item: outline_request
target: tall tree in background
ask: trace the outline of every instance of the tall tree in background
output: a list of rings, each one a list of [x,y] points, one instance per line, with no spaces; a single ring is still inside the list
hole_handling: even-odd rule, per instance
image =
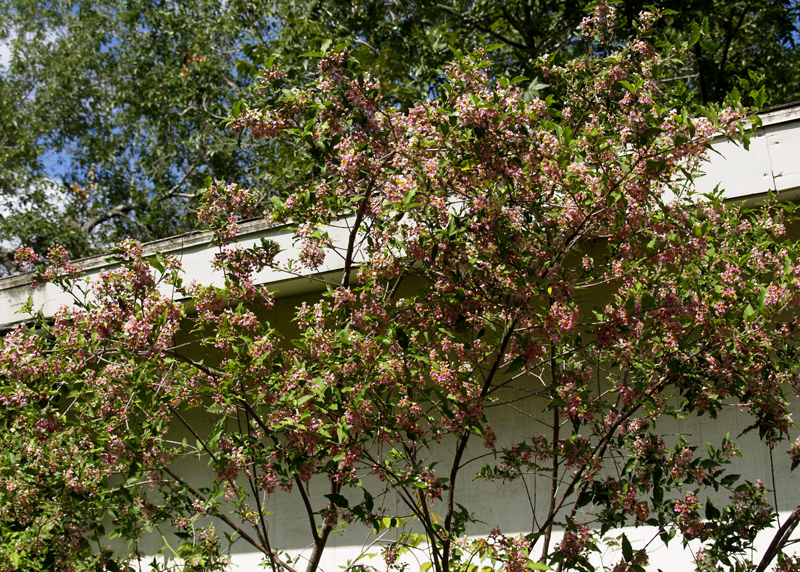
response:
[[[6,272],[15,270],[8,253],[23,241],[42,253],[48,244],[59,241],[75,256],[93,253],[126,236],[151,240],[195,229],[195,194],[208,176],[263,188],[265,194],[278,194],[302,178],[304,166],[295,148],[275,144],[255,153],[248,143],[233,136],[219,123],[236,100],[248,97],[246,87],[261,61],[273,53],[279,54],[290,78],[300,80],[315,70],[304,53],[318,51],[326,39],[354,39],[358,57],[402,108],[428,96],[436,96],[454,47],[464,51],[494,43],[500,47],[490,54],[498,73],[529,77],[528,92],[546,93],[549,88],[537,74],[533,60],[548,53],[560,64],[588,49],[575,30],[590,3],[585,0],[434,1],[386,0],[214,0],[158,2],[139,0],[58,0],[45,4],[28,0],[3,0],[0,32],[12,56],[0,76],[0,217],[0,261]],[[692,54],[659,77],[662,90],[693,88],[697,103],[719,102],[736,83],[736,77],[755,73],[764,76],[771,106],[796,99],[800,90],[797,37],[800,8],[795,0],[738,2],[727,0],[670,1],[657,4],[675,12],[664,17],[661,33],[675,41],[702,33],[701,21],[708,19],[707,33],[695,46]],[[648,1],[631,0],[620,5],[621,29],[631,35],[634,19]]]
[[[235,2],[222,3],[215,0],[167,3],[136,1],[54,2],[45,6],[25,0],[5,3],[4,35],[12,54],[0,78],[4,119],[0,140],[0,168],[4,210],[1,230],[5,238],[30,243],[39,250],[57,240],[76,255],[87,254],[127,235],[149,240],[194,229],[196,217],[192,209],[194,194],[208,176],[247,180],[251,177],[249,152],[219,124],[243,83],[234,69],[247,30],[271,31],[267,17],[256,22],[254,14]]]
[[[587,47],[575,30],[592,2],[585,0],[511,0],[500,2],[494,0],[348,1],[317,0],[290,2],[277,0],[275,10],[287,25],[279,27],[278,47],[305,51],[309,38],[352,35],[362,40],[365,47],[373,50],[375,59],[383,67],[394,68],[394,78],[422,92],[443,78],[437,69],[449,58],[449,45],[467,49],[490,43],[501,46],[492,57],[503,71],[534,77],[536,57],[552,53],[559,62],[569,61]],[[668,38],[685,40],[703,31],[702,21],[707,20],[706,33],[695,47],[692,57],[674,68],[662,79],[682,82],[695,91],[699,102],[721,102],[729,90],[736,86],[736,76],[747,77],[750,71],[762,75],[770,93],[770,106],[793,101],[800,92],[797,39],[800,4],[793,0],[762,0],[744,3],[725,0],[663,0],[659,2],[629,0],[619,3],[621,33],[633,36],[635,19],[647,5],[670,11],[662,21],[662,30]]]

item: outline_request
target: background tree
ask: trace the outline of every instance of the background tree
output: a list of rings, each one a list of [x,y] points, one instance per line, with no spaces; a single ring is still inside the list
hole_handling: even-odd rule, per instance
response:
[[[310,40],[320,42],[330,37],[359,39],[363,47],[362,58],[376,74],[395,83],[400,99],[410,96],[412,101],[428,94],[442,77],[437,72],[450,57],[448,48],[453,46],[465,51],[490,44],[498,44],[501,49],[492,52],[491,59],[505,73],[535,79],[537,57],[550,53],[562,64],[586,48],[575,29],[592,3],[579,0],[550,1],[514,0],[509,2],[448,0],[444,2],[385,2],[381,1],[347,2],[304,1],[274,3],[275,14],[284,24],[278,26],[276,39],[267,45],[267,50],[296,55],[308,50]],[[800,77],[797,72],[798,51],[797,40],[800,7],[794,1],[768,1],[744,4],[720,1],[659,2],[655,4],[633,0],[619,3],[621,36],[630,37],[634,32],[634,22],[645,6],[654,5],[660,9],[675,12],[665,15],[660,25],[663,32],[673,39],[689,40],[702,29],[706,32],[683,62],[664,70],[666,76],[658,80],[680,82],[696,90],[697,101],[719,103],[736,84],[736,77],[747,77],[750,72],[763,76],[768,90],[768,106],[794,101],[800,92]]]
[[[258,152],[219,125],[233,102],[248,95],[244,88],[261,61],[277,52],[290,78],[307,80],[315,70],[303,53],[317,51],[326,39],[354,40],[353,52],[382,84],[387,93],[403,107],[437,93],[453,48],[468,52],[477,47],[500,44],[490,55],[497,73],[528,76],[531,93],[548,94],[547,80],[537,75],[536,58],[547,53],[563,64],[587,47],[575,31],[589,4],[583,0],[491,2],[434,1],[219,1],[155,3],[133,0],[31,2],[26,0],[4,0],[0,32],[12,54],[0,77],[4,119],[0,132],[1,195],[0,261],[8,272],[15,269],[9,253],[23,241],[43,254],[50,243],[59,242],[75,256],[98,252],[127,235],[148,241],[196,229],[197,192],[207,176],[259,185],[265,195],[279,193],[302,176],[305,163],[296,159],[298,150],[284,145],[262,146]],[[699,0],[686,3],[660,3],[676,12],[665,16],[659,26],[671,40],[689,39],[698,32],[694,24],[708,18],[708,32],[685,58],[662,71],[661,89],[694,88],[698,102],[721,102],[739,75],[763,74],[770,104],[789,102],[798,95],[797,3],[789,1],[762,1],[743,4],[719,0]],[[632,35],[634,19],[646,3],[631,0],[620,5],[622,37]]]
[[[109,2],[4,2],[2,34],[11,50],[10,60],[1,74],[5,110],[0,158],[4,174],[1,191],[5,205],[0,233],[13,243],[22,241],[42,252],[55,241],[65,245],[75,256],[95,252],[129,235],[148,241],[196,229],[196,194],[207,176],[250,181],[257,179],[257,170],[248,149],[220,125],[239,90],[250,80],[236,75],[235,64],[242,57],[241,48],[249,33],[271,34],[270,19],[235,2]]]
[[[133,239],[117,245],[118,268],[101,274],[84,297],[79,272],[62,248],[52,248],[38,275],[76,293],[76,305],[5,336],[0,354],[0,401],[5,407],[0,434],[0,556],[6,570],[115,569],[138,564],[137,542],[149,531],[177,528],[174,567],[222,569],[230,541],[247,542],[273,571],[317,570],[334,531],[355,526],[382,550],[387,568],[400,567],[403,553],[421,551],[425,569],[448,572],[482,566],[514,572],[530,569],[593,570],[592,553],[605,543],[619,542],[619,561],[606,568],[639,572],[659,540],[698,544],[697,569],[747,570],[755,536],[776,522],[763,485],[741,479],[734,463],[743,452],[727,437],[711,445],[663,432],[671,420],[698,413],[713,418],[731,405],[768,446],[784,448],[784,465],[800,464],[800,440],[790,445],[789,401],[798,395],[796,312],[800,299],[800,245],[784,235],[797,218],[792,205],[767,205],[753,212],[692,194],[691,177],[716,132],[746,139],[745,109],[710,107],[710,118],[693,117],[679,100],[660,102],[656,80],[685,46],[653,38],[653,16],[642,16],[640,38],[622,42],[612,35],[613,9],[601,4],[582,25],[588,53],[562,66],[541,59],[540,73],[560,89],[563,99],[527,97],[512,79],[495,75],[485,54],[461,55],[446,68],[440,96],[403,109],[342,45],[317,54],[319,76],[309,84],[298,84],[268,61],[250,105],[239,107],[230,127],[260,142],[285,138],[308,168],[292,189],[271,201],[271,220],[290,225],[298,252],[283,262],[272,242],[245,249],[236,244],[237,221],[263,209],[259,192],[219,181],[208,186],[199,216],[213,229],[225,285],[184,284],[176,257],[145,257]],[[550,485],[532,506],[531,530],[512,538],[463,503],[462,484],[479,475],[488,481],[544,477]],[[277,300],[252,278],[264,266],[311,277],[320,283],[320,298],[293,310],[297,331],[266,319]],[[283,494],[296,495],[311,547],[303,559],[287,559],[266,520]],[[775,532],[775,543],[757,566],[762,572],[776,560],[785,571],[798,563],[783,552],[800,518],[800,508]],[[540,409],[518,435],[494,434],[491,410],[503,417],[521,406]],[[653,526],[653,541],[636,544],[619,528]],[[208,462],[208,487],[194,485],[200,466],[181,462],[197,457]],[[317,274],[327,256],[342,261],[341,275]],[[110,551],[107,538],[130,539],[130,550]],[[18,256],[25,265],[39,264],[36,253],[23,247]],[[579,293],[600,302],[594,309],[576,304]]]

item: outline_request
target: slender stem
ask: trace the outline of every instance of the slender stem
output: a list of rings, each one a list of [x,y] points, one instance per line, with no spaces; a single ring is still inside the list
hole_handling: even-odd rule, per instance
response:
[[[336,506],[332,501],[327,505],[322,527],[315,538],[314,547],[311,554],[307,568],[307,572],[315,572],[318,567],[328,539],[335,526],[336,520],[333,515],[336,510]],[[332,476],[330,490],[332,494],[339,494],[342,486],[336,482]]]
[[[216,376],[217,374],[213,369],[186,356],[174,350],[168,350],[164,353],[180,361],[198,369],[204,373],[210,376]]]
[[[429,535],[431,548],[434,564],[434,570],[441,572],[449,572],[442,567],[441,557],[439,553],[438,542],[438,535],[436,534],[424,494],[421,490],[418,492],[420,507],[421,505],[424,518],[424,526]]]
[[[269,428],[265,425],[263,421],[258,414],[248,402],[244,399],[240,397],[240,401],[245,409],[250,412],[253,419],[260,428],[265,432],[265,437],[271,434]]]
[[[194,429],[176,409],[170,406],[170,411],[176,416],[195,438],[201,446],[209,455],[216,463],[217,458],[214,454],[208,447],[203,439],[198,435]]]
[[[556,407],[553,412],[553,438],[552,442],[554,449],[552,464],[550,495],[547,521],[548,523],[545,533],[541,559],[543,559],[548,555],[552,532],[554,518],[560,506],[556,507],[556,499],[558,492],[558,474],[560,459],[556,452],[558,442],[560,438],[560,409]]]
[[[777,495],[777,488],[775,478],[775,471],[774,466],[773,453],[774,445],[770,443],[769,447],[770,469],[771,475],[773,498],[774,504],[777,517],[777,523],[779,527],[781,526],[779,513],[779,509]]]
[[[555,508],[553,515],[549,517],[540,528],[540,530],[545,529],[552,524],[555,516],[560,510],[568,498],[572,493],[585,472],[589,468],[589,464],[585,464],[576,471],[566,490],[562,496],[560,501]],[[637,404],[617,420],[609,429],[596,446],[590,458],[594,458],[604,452],[611,438],[621,424],[632,416],[641,406],[641,404]],[[658,385],[654,391],[655,394],[663,386],[663,382]],[[532,545],[535,545],[535,539]]]
[[[444,525],[444,529],[447,535],[443,541],[442,554],[443,566],[442,570],[445,572],[449,569],[450,533],[454,509],[455,484],[462,457],[467,445],[471,433],[467,431],[461,438],[456,450],[450,472],[450,489],[447,499],[447,510]]]
[[[203,439],[201,439],[194,429],[176,409],[171,407],[170,410],[183,424],[197,440],[214,461],[217,463],[218,459],[208,447]],[[252,524],[258,538],[265,543],[267,542],[266,533],[267,535],[266,527],[264,527],[264,533],[263,537],[257,524]],[[239,492],[235,482],[231,478],[226,478],[227,482],[238,498],[242,500],[242,496]],[[260,503],[256,493],[257,502]]]
[[[560,408],[556,406],[553,410],[552,442],[553,452],[550,494],[547,521],[549,522],[545,532],[541,558],[543,559],[548,555],[552,534],[553,522],[557,511],[556,504],[556,500],[558,492],[560,458],[557,452],[560,438]],[[559,380],[557,364],[557,357],[555,343],[550,343],[550,362],[551,386],[553,394],[551,398],[555,396],[557,386]],[[554,302],[551,296],[550,301],[551,309]]]
[[[265,554],[288,572],[297,572],[297,570],[282,561],[277,557],[277,553],[270,548],[269,544],[263,545],[253,538],[243,530],[223,512],[214,507],[210,512],[229,526],[246,541],[261,552]],[[177,482],[186,487],[190,493],[201,500],[205,500],[205,497],[201,494],[169,468],[165,466],[163,470],[173,478]]]
[[[800,522],[800,506],[798,506],[791,514],[783,525],[778,530],[763,557],[758,567],[755,572],[765,572],[768,567],[786,544],[793,532]]]
[[[394,285],[389,289],[387,293],[386,300],[390,300],[393,299],[397,292],[401,283],[408,275],[408,271],[403,271],[396,279]]]
[[[353,255],[355,247],[355,241],[367,210],[371,193],[375,182],[374,177],[369,183],[356,215],[354,223],[349,235],[347,249],[345,257],[341,286],[345,288],[349,285],[352,268],[353,259]]]
[[[254,479],[257,478],[257,468],[254,460],[251,464],[251,475],[248,475],[248,481],[256,503],[261,531],[258,538],[263,538],[265,543],[268,536],[268,529],[264,517],[264,513],[260,493]],[[245,419],[248,437],[252,435],[251,427],[248,413],[245,409]],[[270,562],[273,572],[276,572],[274,561]],[[240,415],[236,415],[239,422],[240,430],[242,433],[241,426]]]
[[[315,543],[319,540],[316,521],[314,517],[314,512],[307,493],[301,480],[297,474],[293,477],[299,490],[306,509],[309,520],[313,538]]]
[[[456,489],[455,485],[458,472],[461,467],[461,460],[469,440],[471,433],[467,430],[460,438],[452,463],[449,478],[450,488],[447,499],[447,509],[444,524],[444,529],[446,536],[442,541],[442,571],[447,572],[449,568],[449,557],[451,541],[450,534],[455,504],[454,500]],[[497,355],[485,379],[481,392],[480,399],[484,399],[490,390],[493,381],[502,363],[518,320],[514,319],[508,326],[500,345]]]
[[[413,500],[408,491],[401,487],[396,489],[396,493],[417,519],[424,523],[424,515],[420,508]],[[367,453],[366,457],[372,464],[376,468],[385,474],[390,481],[397,482],[402,479],[395,473],[384,466],[383,466],[372,456]]]

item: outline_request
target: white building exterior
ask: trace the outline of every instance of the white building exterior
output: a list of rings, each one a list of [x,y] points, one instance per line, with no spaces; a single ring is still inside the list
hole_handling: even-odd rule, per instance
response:
[[[723,139],[716,142],[705,171],[706,175],[697,181],[698,191],[710,191],[719,185],[728,200],[757,202],[773,192],[781,202],[800,199],[800,104],[763,114],[761,127],[747,151]],[[529,532],[532,515],[521,483],[501,484],[476,481],[463,484],[464,504],[488,522],[501,522],[504,533]],[[29,287],[30,275],[22,274],[0,279],[0,330],[7,330],[24,321],[25,316],[16,313],[32,295],[35,309],[41,307],[46,316],[51,316],[62,305],[70,303],[72,297],[50,284],[33,291]],[[162,252],[178,256],[182,261],[186,281],[210,282],[222,279],[211,269],[215,250],[209,247],[211,233],[193,233],[151,243],[145,246],[146,253]],[[309,539],[301,507],[293,508],[296,498],[277,498],[270,521],[271,534],[276,535],[273,544],[299,554],[309,550],[300,539]],[[660,429],[663,434],[692,434],[697,441],[719,442],[728,431],[733,438],[745,428],[737,416],[733,414],[713,421],[702,418],[691,418]],[[280,299],[286,299],[285,319],[289,321],[291,308],[301,299],[314,296],[319,284],[305,277],[279,272],[263,272],[259,279]],[[375,539],[365,528],[343,536],[332,536],[321,567],[327,572],[334,572],[361,553]],[[752,433],[737,440],[748,455],[736,470],[749,480],[761,479],[771,488],[772,476],[768,449]],[[775,464],[775,478],[779,511],[785,516],[800,504],[800,478],[789,472],[785,452],[780,451],[781,462]],[[292,236],[285,227],[270,228],[263,220],[241,224],[240,244],[247,247],[264,237],[277,241],[287,256],[293,252]],[[678,571],[691,569],[692,554],[676,542],[668,547],[655,549],[649,570]],[[506,415],[494,421],[500,440],[510,440],[526,432],[518,429],[525,419]],[[258,570],[261,554],[247,552],[247,544],[237,543],[233,553],[234,565],[240,570]],[[112,266],[100,255],[79,261],[85,269],[87,279]],[[334,274],[342,270],[339,258],[329,257],[321,270]],[[626,531],[631,539],[638,539],[639,546],[648,541],[646,529]],[[618,552],[609,549],[602,561],[608,565],[619,560]],[[160,549],[160,538],[155,538],[149,549]],[[531,414],[541,414],[533,403],[528,405]],[[761,544],[762,551],[771,538],[765,536]],[[276,320],[284,310],[277,309]]]

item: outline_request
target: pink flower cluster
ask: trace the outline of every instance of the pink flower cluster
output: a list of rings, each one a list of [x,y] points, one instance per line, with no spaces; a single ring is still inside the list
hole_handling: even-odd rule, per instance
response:
[[[567,565],[573,565],[587,556],[589,551],[592,547],[592,535],[587,525],[583,523],[575,523],[573,527],[565,532],[561,541],[556,547],[556,552],[563,555],[563,562]]]
[[[692,539],[697,538],[704,539],[706,535],[706,531],[702,520],[699,514],[700,503],[693,492],[685,493],[682,499],[675,501],[674,510],[678,524],[684,536],[688,539]]]
[[[496,552],[498,558],[503,564],[503,572],[524,572],[529,570],[529,563],[530,543],[523,535],[513,536],[509,536],[502,534],[500,530],[496,528],[491,531],[487,541],[488,545]]]
[[[79,278],[83,270],[81,266],[71,262],[68,252],[63,246],[57,244],[48,248],[45,258],[46,266],[37,270],[36,276],[31,283],[31,287],[35,288],[42,283],[61,281],[71,281]],[[22,246],[16,250],[14,257],[22,269],[34,269],[40,258],[30,247]]]
[[[216,234],[221,244],[229,244],[234,241],[239,231],[238,220],[254,217],[260,202],[260,192],[244,188],[236,184],[226,184],[220,181],[216,181],[205,189],[201,206],[197,213],[200,221],[208,225]]]

